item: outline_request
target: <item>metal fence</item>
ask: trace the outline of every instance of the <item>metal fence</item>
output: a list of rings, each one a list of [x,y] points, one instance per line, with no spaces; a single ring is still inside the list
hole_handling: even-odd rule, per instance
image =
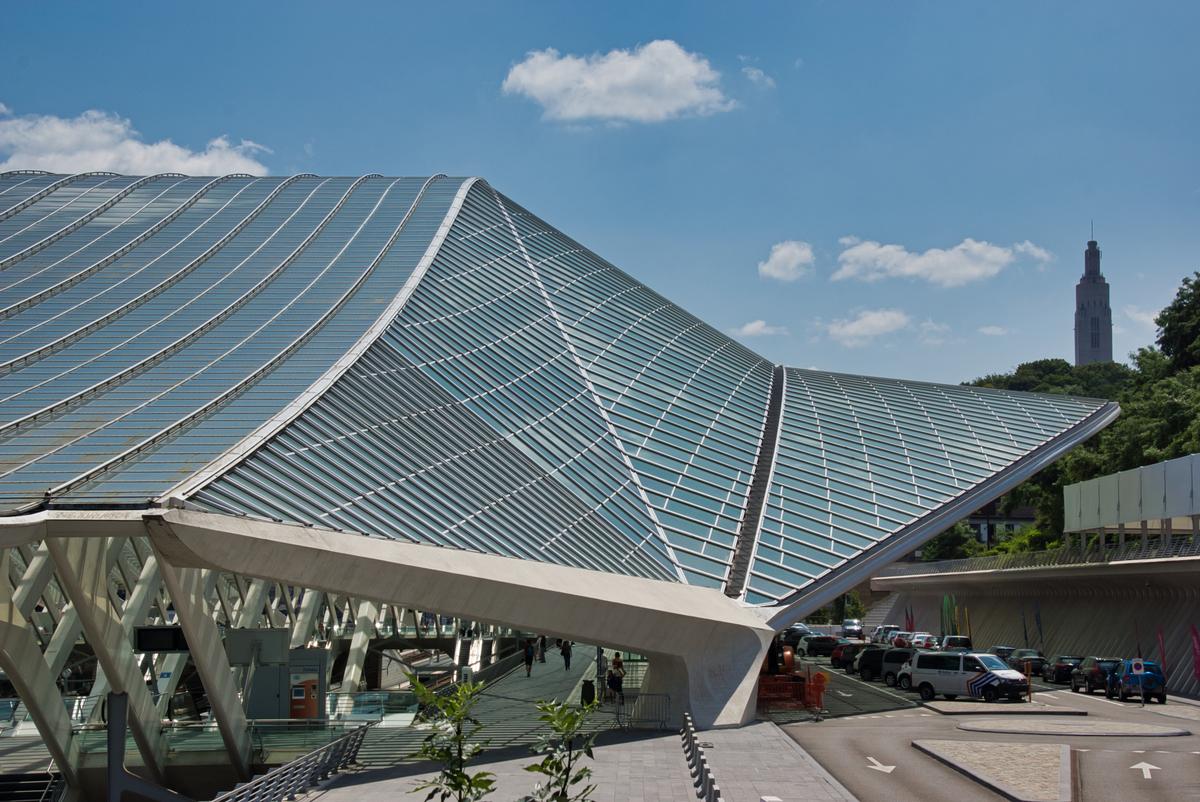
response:
[[[617,699],[614,714],[615,723],[622,729],[653,729],[666,730],[671,728],[670,694],[626,692],[623,697]]]
[[[355,729],[344,736],[306,755],[279,767],[251,781],[215,798],[212,802],[279,802],[293,799],[330,776],[356,762],[357,754],[370,724]]]
[[[694,723],[690,714],[684,713],[684,725],[681,730],[682,747],[692,776],[696,796],[706,802],[721,802],[722,797],[711,768],[704,753],[703,748],[698,741]]]
[[[1200,557],[1200,540],[1193,541],[1188,535],[1168,538],[1151,538],[1144,545],[1140,539],[1140,533],[1134,532],[1135,541],[1121,546],[1115,543],[1106,544],[1102,549],[1097,541],[1086,548],[1071,546],[1047,551],[987,556],[922,563],[897,563],[886,568],[876,575],[880,578],[978,571],[995,571],[1159,559]]]

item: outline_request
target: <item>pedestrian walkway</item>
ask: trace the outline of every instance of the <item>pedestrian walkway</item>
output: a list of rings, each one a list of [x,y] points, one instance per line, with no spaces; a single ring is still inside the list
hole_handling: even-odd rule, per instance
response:
[[[741,728],[702,731],[698,736],[725,802],[757,802],[764,797],[776,797],[784,802],[853,802],[855,798],[800,746],[773,722],[760,721]]]

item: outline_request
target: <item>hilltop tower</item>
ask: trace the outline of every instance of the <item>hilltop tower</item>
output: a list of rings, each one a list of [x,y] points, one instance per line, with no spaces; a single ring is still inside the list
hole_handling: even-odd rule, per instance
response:
[[[1076,285],[1075,338],[1075,366],[1101,362],[1112,362],[1112,317],[1110,303],[1110,288],[1100,270],[1101,252],[1095,239],[1088,241],[1085,253],[1085,265],[1084,274]]]

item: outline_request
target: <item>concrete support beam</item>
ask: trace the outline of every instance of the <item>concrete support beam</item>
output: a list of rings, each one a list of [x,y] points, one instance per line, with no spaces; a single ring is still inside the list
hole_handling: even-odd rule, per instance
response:
[[[27,619],[30,615],[53,575],[53,566],[47,546],[43,542],[38,548],[28,563],[22,577],[13,594],[13,601],[21,615]]]
[[[317,620],[317,614],[321,607],[324,596],[320,591],[306,588],[300,603],[300,607],[291,636],[290,648],[302,648],[308,643]]]
[[[262,620],[264,604],[266,603],[269,584],[265,579],[253,579],[244,595],[244,600],[238,616],[236,626],[240,628],[256,628]]]
[[[674,716],[689,709],[700,727],[740,725],[754,718],[758,670],[774,632],[756,609],[746,607],[717,590],[495,556],[187,510],[171,509],[161,515],[162,526],[150,526],[154,545],[163,560],[172,564],[235,571],[330,593],[348,593],[490,624],[503,624],[556,637],[640,652],[651,659],[649,687],[671,695]]]
[[[206,578],[204,572],[195,568],[176,567],[157,548],[157,539],[151,538],[155,543],[161,575],[171,597],[187,641],[192,660],[203,684],[232,766],[241,779],[249,779],[251,746],[248,725],[219,632],[214,621],[206,599]],[[148,528],[153,534],[158,526],[150,521]]]
[[[72,725],[55,682],[57,674],[49,671],[27,618],[20,613],[7,579],[0,581],[0,667],[12,683],[39,732],[45,745],[71,789],[76,790],[80,787],[78,774],[79,756],[78,745],[73,738]],[[0,576],[7,573],[9,557],[7,550],[2,550]]]
[[[151,553],[146,559],[137,578],[133,582],[125,604],[121,612],[121,626],[124,633],[126,646],[132,651],[134,632],[136,627],[144,624],[148,614],[157,597],[161,580],[156,557]],[[89,696],[98,699],[106,695],[110,689],[106,676],[102,670],[97,670],[95,681]]]
[[[114,538],[52,538],[46,539],[59,581],[79,617],[84,634],[95,653],[99,664],[113,689],[129,694],[131,730],[151,779],[161,783],[163,778],[164,748],[160,720],[120,619],[110,603],[108,596],[109,575],[112,565],[107,558],[110,550],[120,548],[112,543]]]

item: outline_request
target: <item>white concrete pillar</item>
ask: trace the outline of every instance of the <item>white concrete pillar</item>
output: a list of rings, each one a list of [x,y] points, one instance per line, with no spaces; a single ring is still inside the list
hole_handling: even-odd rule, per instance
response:
[[[110,564],[106,558],[112,538],[80,537],[76,538],[48,538],[47,542],[60,584],[79,616],[84,634],[96,655],[99,667],[103,670],[113,690],[129,695],[129,725],[140,753],[152,780],[162,783],[165,745],[161,733],[161,722],[119,617],[110,602],[108,593]]]
[[[371,639],[374,634],[374,624],[380,610],[376,603],[364,600],[358,603],[355,627],[343,675],[342,688],[343,692],[354,692],[359,690],[359,684],[363,677],[363,671]]]
[[[300,603],[300,607],[293,628],[291,637],[290,648],[302,648],[307,644],[312,634],[317,618],[317,613],[321,608],[324,594],[319,591],[311,589],[306,589]]]

